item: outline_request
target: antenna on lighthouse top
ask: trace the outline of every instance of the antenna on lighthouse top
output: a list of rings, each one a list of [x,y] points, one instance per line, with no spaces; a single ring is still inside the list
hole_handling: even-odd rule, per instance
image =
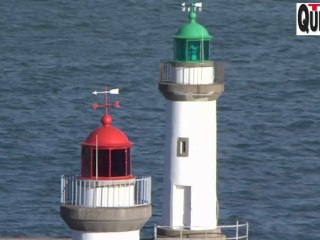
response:
[[[95,103],[92,105],[93,109],[96,109],[104,107],[106,115],[110,114],[109,113],[109,109],[110,107],[115,108],[120,108],[120,101],[116,101],[111,103],[108,102],[108,94],[119,94],[119,88],[117,88],[109,90],[105,86],[105,91],[95,91],[91,93],[95,95],[102,94],[106,95],[105,96],[105,103]]]
[[[190,12],[198,12],[196,11],[201,12],[202,10],[202,2],[195,2],[197,3],[193,2],[185,2],[181,4],[182,8],[182,11],[185,12],[185,11]]]

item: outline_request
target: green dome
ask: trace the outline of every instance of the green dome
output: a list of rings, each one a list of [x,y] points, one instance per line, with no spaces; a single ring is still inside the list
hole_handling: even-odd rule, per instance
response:
[[[196,13],[194,12],[190,12],[189,17],[190,20],[189,23],[181,27],[178,31],[175,36],[175,38],[184,39],[211,39],[212,37],[208,32],[206,28],[200,24],[196,22]]]

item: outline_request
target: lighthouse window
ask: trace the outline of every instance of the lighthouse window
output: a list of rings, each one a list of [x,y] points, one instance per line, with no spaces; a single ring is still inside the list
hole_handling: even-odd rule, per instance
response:
[[[202,44],[202,53],[203,59],[204,61],[208,61],[209,59],[209,52],[210,54],[209,45],[209,41],[203,41]]]
[[[126,150],[124,149],[120,149],[122,150],[112,150],[111,153],[112,164],[111,165],[111,177],[124,176],[126,176]]]
[[[87,147],[82,147],[81,156],[81,162],[82,160],[81,169],[81,175],[85,177],[86,177],[90,176],[91,162],[91,149]]]
[[[110,167],[109,150],[101,150],[95,151],[97,150],[93,149],[92,167],[92,171],[91,175],[93,176],[102,177],[109,177],[110,175],[109,171]],[[97,155],[96,155],[98,152],[98,158]]]
[[[199,61],[201,60],[201,56],[200,41],[189,41],[188,44],[188,61]]]
[[[175,39],[175,47],[174,45],[175,51],[174,49],[175,55],[175,60],[180,61],[186,61],[191,62],[198,61],[196,62],[203,61],[208,61],[209,59],[209,40],[191,40],[179,39]]]
[[[187,138],[178,138],[177,143],[177,156],[180,157],[186,157],[188,156],[189,148],[189,139]]]
[[[208,61],[209,59],[209,41],[204,41],[200,40],[202,41],[188,41],[188,61]]]
[[[186,61],[186,41],[187,40],[177,39],[175,41],[175,59],[179,61]]]
[[[126,149],[126,175],[131,175],[131,159],[130,148],[128,149]]]

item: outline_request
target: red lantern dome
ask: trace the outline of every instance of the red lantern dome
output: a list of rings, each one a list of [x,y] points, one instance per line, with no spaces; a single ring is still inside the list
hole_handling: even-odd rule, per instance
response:
[[[101,120],[104,126],[103,126],[92,131],[88,137],[85,142],[82,143],[83,146],[94,146],[94,147],[98,144],[99,148],[110,148],[119,149],[131,147],[133,144],[128,138],[126,134],[118,128],[111,126],[112,122],[112,118],[111,115],[104,115]]]
[[[81,164],[81,177],[88,179],[100,179],[104,180],[113,179],[128,179],[133,178],[131,170],[131,158],[130,154],[133,143],[128,138],[126,134],[117,127],[112,126],[112,117],[108,113],[108,109],[111,107],[120,107],[120,102],[108,103],[107,94],[114,90],[106,91],[102,93],[106,93],[106,101],[104,104],[96,103],[92,106],[95,109],[102,107],[106,107],[106,114],[102,117],[101,121],[104,126],[97,128],[90,133],[85,142],[82,143]]]

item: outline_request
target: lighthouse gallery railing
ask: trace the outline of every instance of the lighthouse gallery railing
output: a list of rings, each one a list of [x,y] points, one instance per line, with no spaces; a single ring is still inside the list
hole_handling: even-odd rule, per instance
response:
[[[208,229],[203,231],[203,227],[199,227],[200,231],[195,231],[190,232],[189,229],[192,227],[181,227],[159,226],[154,225],[154,240],[168,240],[177,239],[184,240],[191,239],[196,240],[211,239],[234,240],[249,240],[249,223],[246,221],[239,222],[237,219],[236,224],[232,225],[223,225],[217,226],[217,229],[213,230]],[[164,236],[159,236],[158,232],[161,230],[167,230],[171,231],[170,237]],[[193,228],[195,230],[197,229],[194,226]],[[214,235],[215,237],[211,236]],[[201,237],[198,236],[201,235]]]
[[[172,61],[167,60],[163,60],[160,64],[160,82],[165,83],[188,84],[188,85],[207,84],[219,83],[224,82],[224,62],[209,62],[199,63],[195,65],[191,63],[187,63],[184,67],[182,63],[176,63]]]
[[[151,204],[151,176],[142,177],[138,177],[134,179],[113,181],[95,180],[87,180],[79,178],[77,175],[65,175],[61,177],[61,203],[86,207],[127,207],[147,205]]]

